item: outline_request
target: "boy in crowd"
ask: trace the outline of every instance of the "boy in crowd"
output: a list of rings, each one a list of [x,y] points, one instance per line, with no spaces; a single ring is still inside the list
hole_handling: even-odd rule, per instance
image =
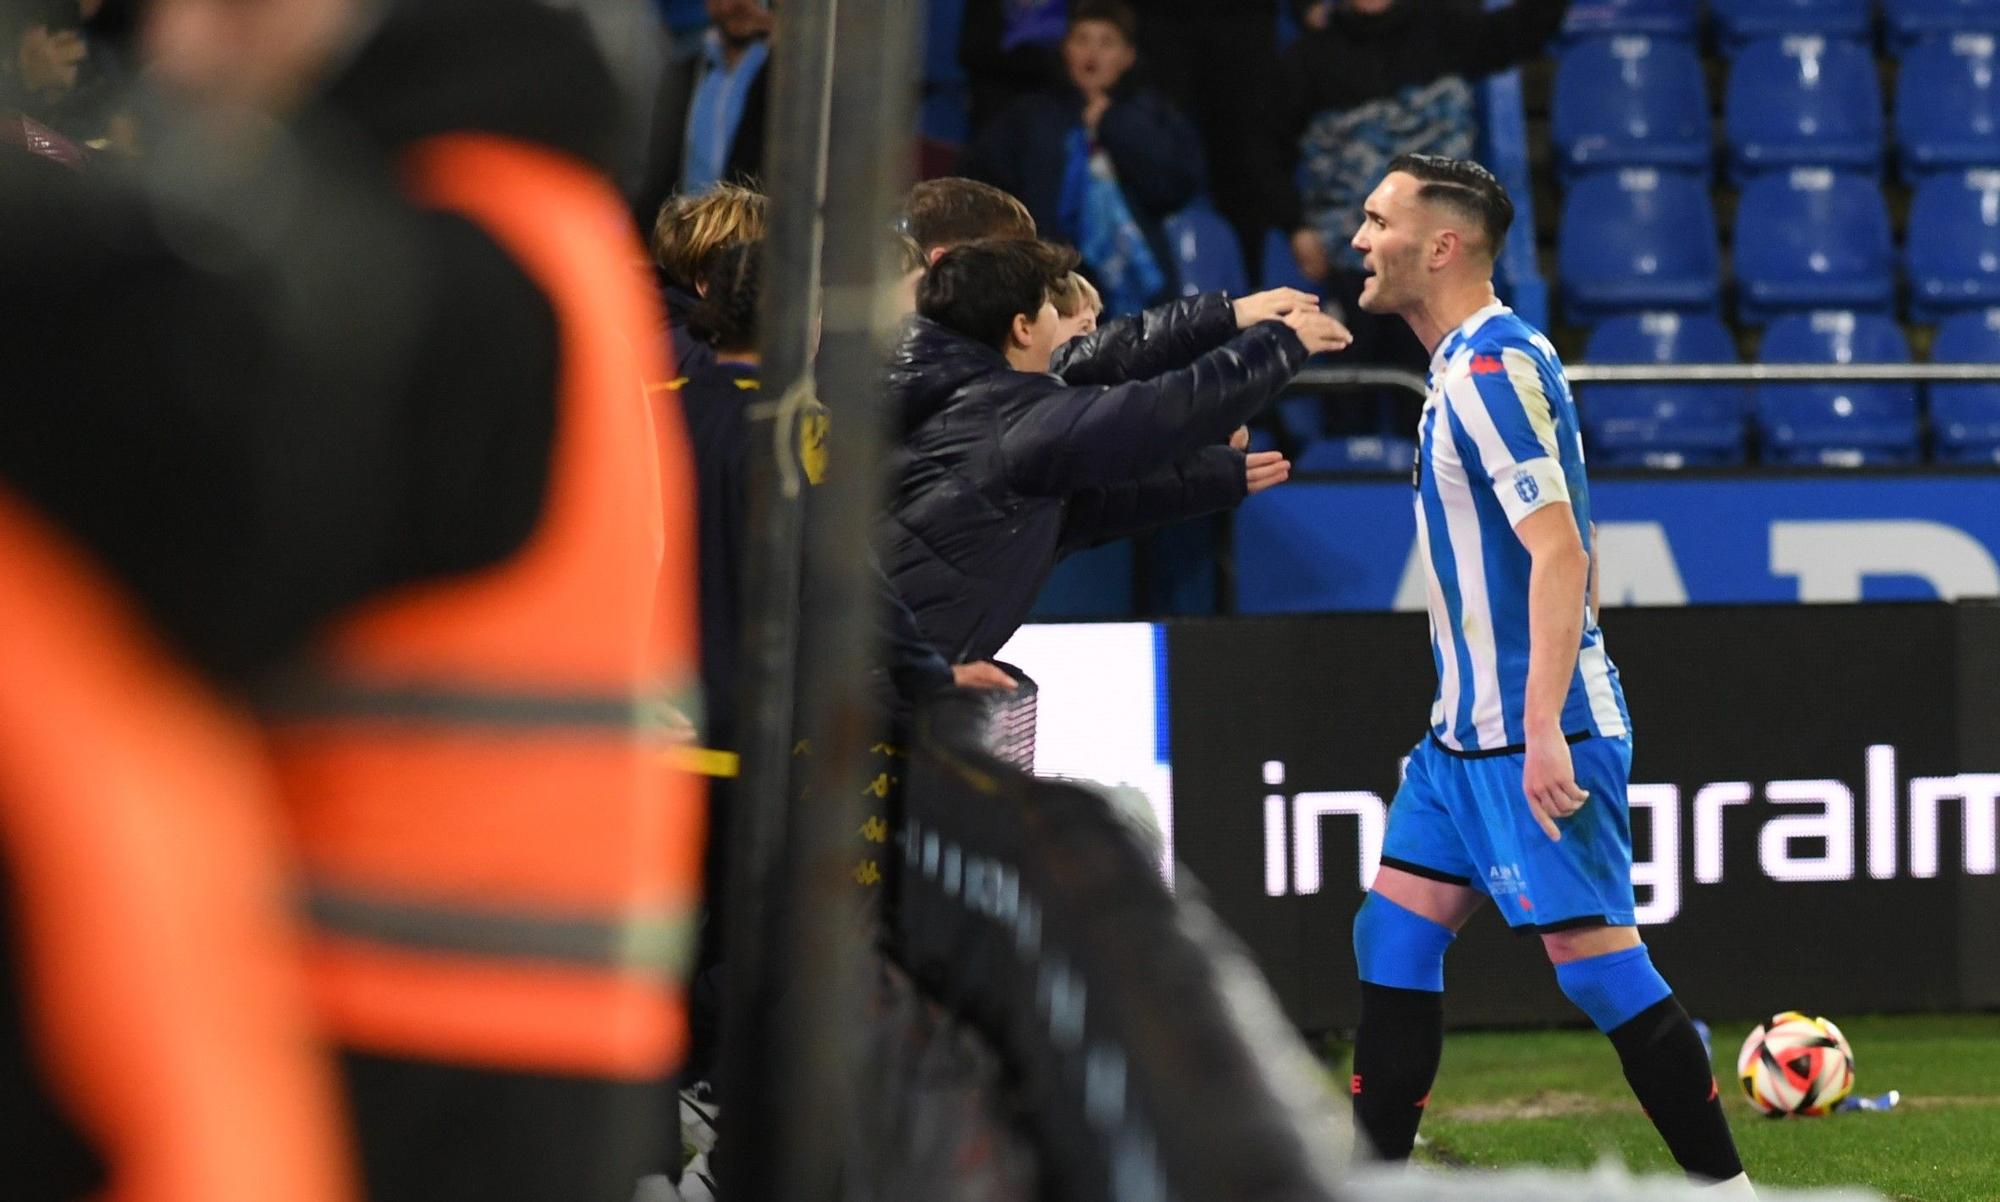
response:
[[[990,658],[1014,633],[1059,556],[1097,542],[1231,506],[1286,479],[1290,465],[1274,452],[1247,456],[1228,443],[1234,431],[1282,390],[1309,355],[1345,346],[1347,332],[1301,294],[1244,298],[1225,334],[1193,324],[1141,351],[1137,360],[1182,358],[1183,364],[1145,376],[1075,384],[1050,371],[1062,322],[1052,301],[1077,263],[1073,253],[1038,242],[997,238],[961,246],[938,257],[919,285],[917,310],[891,367],[892,400],[904,414],[906,434],[891,458],[892,494],[878,537],[886,570],[936,646],[953,663]],[[1070,343],[1087,343],[1128,322],[1119,322]]]
[[[1088,279],[1076,272],[1070,272],[1052,294],[1052,302],[1063,323],[1058,334],[1058,345],[1065,344],[1075,337],[1096,331],[1104,306],[1100,295]]]

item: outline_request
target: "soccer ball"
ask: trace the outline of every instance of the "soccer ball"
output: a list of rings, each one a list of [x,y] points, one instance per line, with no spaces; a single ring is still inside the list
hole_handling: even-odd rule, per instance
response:
[[[1831,1020],[1787,1010],[1758,1025],[1745,1040],[1738,1058],[1738,1075],[1743,1092],[1757,1109],[1772,1117],[1825,1115],[1853,1089],[1855,1060],[1847,1040]]]

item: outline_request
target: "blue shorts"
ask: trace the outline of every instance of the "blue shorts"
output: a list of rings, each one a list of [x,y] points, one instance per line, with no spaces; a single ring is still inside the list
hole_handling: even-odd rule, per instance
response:
[[[1544,932],[1595,925],[1633,925],[1635,905],[1627,789],[1632,755],[1629,737],[1590,737],[1571,745],[1576,781],[1590,796],[1578,813],[1556,821],[1563,839],[1552,842],[1536,822],[1522,790],[1523,753],[1456,756],[1427,737],[1410,758],[1405,779],[1388,812],[1382,863],[1417,875],[1473,888],[1489,895],[1515,930]]]

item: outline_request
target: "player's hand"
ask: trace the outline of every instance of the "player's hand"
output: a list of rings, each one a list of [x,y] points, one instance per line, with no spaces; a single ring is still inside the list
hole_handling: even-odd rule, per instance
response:
[[[1293,232],[1290,239],[1290,249],[1301,272],[1309,279],[1317,282],[1325,280],[1331,270],[1323,238],[1316,229],[1302,228]]]
[[[954,685],[964,689],[1013,691],[1017,689],[1017,683],[1009,673],[989,661],[979,661],[951,666]]]
[[[1248,494],[1254,495],[1285,482],[1289,476],[1291,465],[1281,452],[1276,451],[1255,452],[1246,456],[1246,475]]]
[[[1589,794],[1576,784],[1569,743],[1559,732],[1553,735],[1531,736],[1527,742],[1523,780],[1523,790],[1532,814],[1550,840],[1560,842],[1561,834],[1554,820],[1567,817],[1577,812],[1588,799]]]
[[[1342,350],[1352,343],[1352,335],[1342,323],[1317,309],[1292,311],[1282,319],[1300,338],[1310,355]]]
[[[1233,449],[1247,452],[1249,446],[1250,436],[1247,426],[1239,426],[1231,435],[1227,444]]]
[[[1318,297],[1292,288],[1276,288],[1245,296],[1234,301],[1233,306],[1238,330],[1247,329],[1261,321],[1282,319],[1296,311],[1318,311],[1320,302]]]

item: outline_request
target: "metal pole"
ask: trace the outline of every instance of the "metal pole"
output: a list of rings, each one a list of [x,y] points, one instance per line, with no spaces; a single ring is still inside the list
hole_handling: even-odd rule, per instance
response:
[[[1736,384],[1799,383],[1816,384],[1920,382],[1929,383],[2000,383],[2000,364],[1950,363],[1906,364],[1882,363],[1848,364],[1582,364],[1565,366],[1565,375],[1572,384]],[[1306,389],[1392,386],[1423,395],[1427,388],[1423,377],[1412,372],[1386,368],[1307,367],[1294,378],[1293,387]]]
[[[785,6],[774,33],[765,183],[771,201],[760,304],[761,401],[750,410],[750,445],[740,710],[738,726],[739,778],[725,794],[730,830],[726,915],[726,993],[717,1076],[726,1107],[716,1169],[730,1198],[778,1198],[761,1169],[761,1135],[772,1127],[787,1066],[776,1051],[774,1001],[787,975],[774,924],[782,907],[767,904],[787,884],[779,874],[790,793],[801,579],[802,483],[796,476],[798,413],[786,399],[810,394],[822,246],[835,0]]]
[[[812,738],[808,784],[791,811],[788,967],[794,975],[779,1000],[781,1052],[790,1071],[782,1115],[767,1149],[785,1202],[841,1198],[857,1103],[864,1096],[859,1058],[870,934],[856,870],[872,746],[887,735],[870,683],[879,619],[867,542],[882,500],[887,349],[902,316],[895,291],[903,269],[891,255],[890,226],[910,183],[915,155],[916,48],[923,18],[918,0],[842,0],[835,15],[835,74],[828,177],[825,328],[818,375],[831,418],[828,477],[815,495],[814,527],[804,553],[813,609],[801,644],[802,725]]]

